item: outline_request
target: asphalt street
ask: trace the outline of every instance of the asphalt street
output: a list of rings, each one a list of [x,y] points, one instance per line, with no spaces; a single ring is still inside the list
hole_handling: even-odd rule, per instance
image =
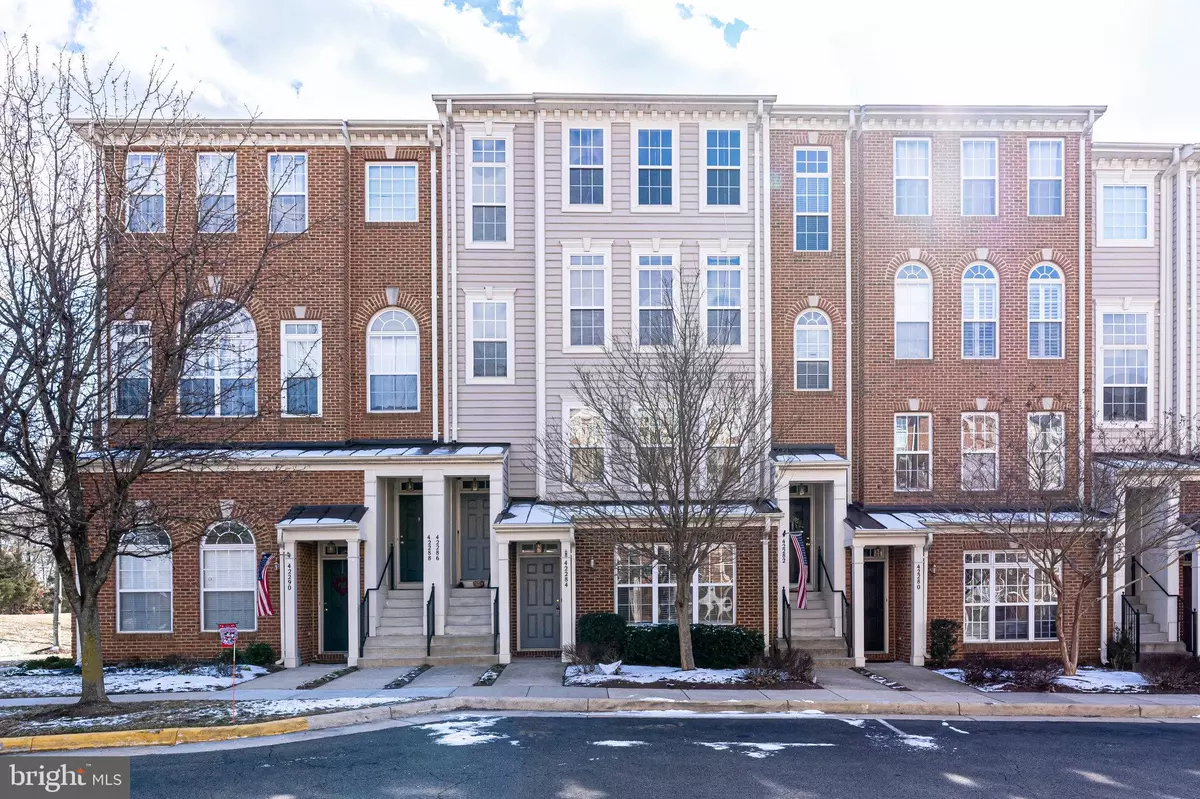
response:
[[[580,717],[525,716],[499,718],[459,717],[430,723],[267,746],[139,756],[132,763],[132,796],[146,798],[237,797],[241,799],[396,797],[568,797],[581,799],[670,796],[734,798],[945,797],[1183,799],[1200,796],[1200,725],[1013,721],[847,720],[828,718],[693,718],[666,716]]]

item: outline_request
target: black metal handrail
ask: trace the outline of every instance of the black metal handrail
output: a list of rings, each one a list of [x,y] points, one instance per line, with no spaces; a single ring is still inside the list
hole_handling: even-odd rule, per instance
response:
[[[369,601],[371,593],[379,590],[386,576],[389,580],[389,590],[395,590],[393,563],[393,547],[389,546],[388,555],[375,588],[367,588],[360,603],[360,634],[359,657],[363,657],[365,642],[369,634]]]
[[[1140,571],[1153,582],[1164,595],[1171,598],[1179,599],[1179,595],[1168,592],[1152,573],[1145,569],[1136,558],[1131,558],[1132,569],[1133,573],[1133,585],[1136,586],[1139,579],[1136,572]],[[1133,594],[1137,595],[1136,590]]]
[[[787,645],[789,651],[791,648],[791,609],[787,587],[781,589],[781,610],[783,637]]]
[[[434,613],[434,601],[436,589],[436,584],[431,584],[429,597],[426,604],[427,642],[427,657],[431,655],[431,644],[434,633],[435,618]]]
[[[819,593],[822,589],[822,575],[834,593],[840,596],[842,605],[842,616],[843,640],[846,645],[848,657],[853,657],[853,619],[851,613],[851,605],[844,590],[833,588],[834,583],[829,575],[823,555],[823,549],[819,547],[817,556],[818,564],[818,584],[817,589]]]
[[[499,648],[498,642],[499,634],[499,590],[498,586],[489,586],[489,590],[493,591],[493,622],[494,654],[498,656]]]
[[[1140,650],[1141,646],[1140,635],[1140,610],[1139,612],[1123,593],[1121,596],[1122,610],[1121,633],[1123,641],[1133,641],[1134,649],[1134,662],[1140,662]]]
[[[1184,615],[1187,621],[1186,629],[1181,636],[1187,652],[1191,653],[1195,657],[1200,657],[1200,648],[1197,647],[1195,637],[1197,618],[1197,611],[1193,610],[1188,612]]]

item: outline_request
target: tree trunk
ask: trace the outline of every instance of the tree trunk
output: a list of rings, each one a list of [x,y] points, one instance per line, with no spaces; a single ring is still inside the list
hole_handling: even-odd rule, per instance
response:
[[[690,625],[691,619],[691,597],[690,590],[681,590],[677,587],[676,592],[675,603],[680,649],[680,655],[681,669],[686,671],[696,669],[693,651]],[[685,582],[685,578],[680,574],[678,585],[683,586]],[[692,579],[690,575],[686,578],[686,585],[690,586]]]
[[[109,700],[105,692],[101,650],[100,619],[97,599],[84,597],[79,605],[77,623],[79,632],[82,675],[82,689],[80,704],[107,704]]]
[[[61,573],[56,566],[55,571],[55,578],[54,590],[52,600],[52,645],[53,651],[57,652],[61,650],[60,639],[60,622],[61,590],[62,586]]]
[[[1078,661],[1078,639],[1079,611],[1077,602],[1068,608],[1066,600],[1060,593],[1058,604],[1058,638],[1060,654],[1064,676],[1076,676]]]

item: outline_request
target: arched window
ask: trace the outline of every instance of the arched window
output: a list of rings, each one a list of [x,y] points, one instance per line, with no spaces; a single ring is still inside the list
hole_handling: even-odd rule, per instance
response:
[[[173,578],[170,536],[160,528],[146,527],[124,533],[120,542],[117,559],[117,631],[121,633],[168,632],[172,631]]]
[[[932,357],[931,332],[932,306],[932,283],[929,271],[921,264],[909,263],[900,268],[895,278],[895,332],[894,355],[896,359],[928,359]]]
[[[202,631],[217,631],[220,623],[237,623],[239,630],[256,630],[256,550],[254,535],[244,524],[234,521],[221,521],[211,526],[202,539],[200,548],[202,617]]]
[[[831,386],[831,325],[828,317],[820,310],[810,309],[801,313],[796,320],[794,330],[795,389],[800,391],[815,390],[829,390]]]
[[[180,413],[187,416],[252,416],[256,414],[257,375],[258,365],[256,327],[250,315],[244,308],[238,308],[227,302],[217,301],[198,305],[186,315],[183,333],[190,341],[185,359],[180,387]]]
[[[387,309],[376,315],[369,324],[367,340],[369,411],[378,412],[411,411],[418,409],[419,379],[419,336],[417,324],[410,314],[398,309]]]
[[[1030,274],[1028,288],[1028,357],[1033,358],[1063,358],[1063,280],[1061,271],[1052,264],[1044,263],[1035,267]]]
[[[995,358],[997,353],[998,282],[995,270],[986,263],[976,263],[966,269],[962,278],[962,354],[964,358]]]

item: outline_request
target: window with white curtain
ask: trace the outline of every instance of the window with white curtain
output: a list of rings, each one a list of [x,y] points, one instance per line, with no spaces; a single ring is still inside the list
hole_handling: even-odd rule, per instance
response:
[[[1065,482],[1066,453],[1065,420],[1063,412],[1029,412],[1027,419],[1029,483],[1031,488],[1036,491],[1043,491],[1061,489]]]
[[[219,417],[252,416],[256,414],[258,360],[256,327],[250,314],[243,308],[235,308],[228,302],[216,301],[197,306],[185,318],[185,331],[192,340],[185,355],[180,384],[179,412],[186,416]]]
[[[132,152],[127,154],[125,176],[127,197],[126,224],[129,233],[157,233],[165,231],[165,160],[160,154]]]
[[[929,271],[921,264],[911,263],[901,267],[896,276],[894,294],[895,332],[894,353],[895,359],[928,359],[932,357],[931,331],[932,323],[932,283]]]
[[[962,216],[995,216],[997,212],[998,182],[998,139],[962,139],[961,144],[961,174]]]
[[[1063,358],[1063,333],[1064,317],[1063,278],[1058,268],[1051,264],[1046,263],[1036,266],[1031,272],[1028,283],[1028,357],[1033,358]]]
[[[961,487],[967,491],[995,491],[999,486],[999,448],[998,415],[994,413],[962,413],[961,422]]]
[[[158,527],[146,527],[129,531],[122,536],[118,550],[116,576],[117,609],[117,633],[164,633],[173,631],[173,569],[170,536]]]
[[[794,329],[794,357],[795,363],[794,386],[797,391],[812,391],[829,390],[831,386],[831,365],[832,361],[831,340],[832,335],[830,320],[826,314],[816,309],[808,309],[797,316]]]
[[[604,478],[604,445],[603,424],[598,414],[590,408],[580,407],[572,407],[567,409],[568,440],[571,480],[575,485],[601,483]]]
[[[419,334],[417,324],[411,314],[399,309],[387,309],[377,314],[369,323],[367,337],[368,383],[368,411],[375,412],[413,411],[419,408]]]
[[[929,491],[932,487],[932,447],[931,416],[925,412],[913,414],[895,414],[894,419],[894,487],[896,491]]]
[[[304,416],[321,415],[322,353],[322,323],[318,321],[295,321],[282,323],[283,410],[285,414],[291,416]]]
[[[212,525],[202,539],[200,548],[202,631],[217,631],[220,623],[236,623],[239,630],[256,630],[256,546],[253,534],[243,523],[228,520]]]
[[[925,216],[931,214],[931,140],[926,138],[896,138],[894,142],[894,190],[895,216]]]
[[[1057,593],[1047,574],[1035,567],[1024,553],[1007,551],[1003,552],[964,552],[964,640],[972,642],[1056,640],[1058,636],[1057,621]]]
[[[274,234],[284,234],[301,233],[307,230],[308,204],[307,155],[300,153],[276,153],[269,156],[270,232]]]
[[[795,148],[794,157],[794,234],[796,251],[814,251],[821,252],[830,250],[830,148]]]
[[[998,279],[995,270],[987,264],[977,263],[965,269],[962,280],[962,354],[964,358],[997,358]]]

